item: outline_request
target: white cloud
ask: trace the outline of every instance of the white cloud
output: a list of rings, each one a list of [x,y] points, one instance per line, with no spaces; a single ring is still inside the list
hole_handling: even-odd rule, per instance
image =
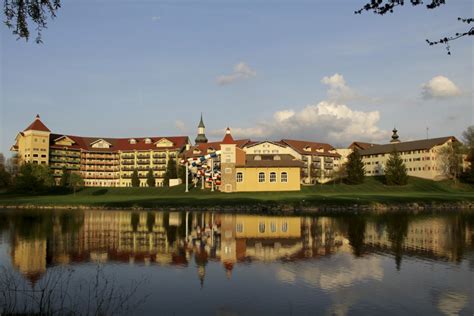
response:
[[[176,120],[175,123],[175,127],[181,132],[186,132],[187,130],[186,124],[184,122],[180,120]]]
[[[347,85],[343,75],[336,73],[331,76],[326,76],[322,78],[321,83],[325,84],[329,86],[328,92],[328,96],[330,100],[341,102],[346,102],[352,100],[365,98],[359,94],[354,90]]]
[[[428,82],[421,86],[422,90],[422,95],[424,99],[440,99],[458,96],[461,94],[461,90],[448,78],[444,76],[439,75],[434,77]]]
[[[227,75],[223,75],[219,76],[216,80],[218,85],[225,85],[233,83],[239,80],[251,78],[256,76],[257,75],[256,71],[249,66],[244,62],[240,62],[234,66],[233,71],[231,74]]]
[[[349,143],[355,140],[377,142],[382,142],[389,139],[390,132],[380,129],[377,125],[380,120],[380,111],[361,111],[352,109],[348,106],[330,98],[314,104],[310,104],[300,108],[289,108],[278,111],[273,114],[273,118],[256,123],[254,127],[246,128],[231,128],[233,136],[237,138],[268,139],[295,138],[326,142],[338,144],[345,143]],[[345,87],[350,90],[346,85],[343,76],[337,74],[330,77],[324,77],[322,81],[330,86],[329,90],[338,87]],[[223,130],[210,132],[217,137],[222,137]]]
[[[154,21],[158,21],[162,18],[159,16],[152,16],[151,20]]]

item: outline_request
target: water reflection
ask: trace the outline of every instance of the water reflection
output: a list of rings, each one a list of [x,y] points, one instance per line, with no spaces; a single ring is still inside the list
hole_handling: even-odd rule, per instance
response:
[[[177,266],[185,267],[191,264],[197,268],[196,273],[202,285],[206,277],[206,267],[209,262],[220,262],[227,277],[231,278],[234,267],[240,263],[263,262],[295,262],[326,257],[339,253],[347,253],[357,257],[367,257],[365,261],[355,261],[343,270],[323,271],[319,268],[304,272],[308,283],[315,282],[324,290],[353,283],[354,279],[383,278],[383,271],[379,263],[368,255],[376,252],[393,256],[396,268],[401,270],[404,257],[416,257],[440,261],[461,262],[466,251],[473,251],[473,215],[420,216],[401,214],[391,214],[376,216],[302,217],[223,214],[208,212],[186,212],[68,211],[51,212],[43,211],[27,211],[15,212],[5,211],[0,214],[0,227],[3,237],[10,246],[11,264],[33,284],[39,280],[49,267],[90,262]],[[276,277],[288,283],[295,282],[295,272],[279,269]],[[469,259],[472,268],[474,263]]]

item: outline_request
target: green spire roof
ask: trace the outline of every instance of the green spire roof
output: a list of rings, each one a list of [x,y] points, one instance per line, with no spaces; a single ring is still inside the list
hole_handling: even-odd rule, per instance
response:
[[[204,126],[203,120],[202,113],[201,114],[200,122],[198,126],[199,127],[205,128],[205,124]]]

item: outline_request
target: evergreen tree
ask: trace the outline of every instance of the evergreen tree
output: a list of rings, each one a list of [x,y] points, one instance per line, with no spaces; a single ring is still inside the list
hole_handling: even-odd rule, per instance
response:
[[[167,164],[167,169],[165,173],[164,180],[164,185],[169,186],[169,180],[171,179],[175,179],[179,176],[177,174],[177,170],[176,161],[172,158],[170,157]]]
[[[345,166],[347,174],[346,182],[349,184],[359,184],[363,183],[365,177],[365,173],[364,164],[363,166],[362,158],[359,153],[358,150],[354,150],[348,157],[348,160]]]
[[[147,174],[147,185],[150,187],[155,187],[156,184],[155,179],[153,172],[154,171],[150,169]]]
[[[139,187],[140,185],[140,181],[138,171],[139,170],[135,169],[134,170],[131,177],[131,183],[132,187]]]
[[[186,167],[182,165],[181,164],[178,168],[178,178],[181,179],[182,183],[185,183],[186,181]]]
[[[397,150],[395,148],[390,155],[389,159],[387,161],[385,169],[385,178],[386,184],[391,185],[406,185],[408,181],[407,170],[406,172],[406,167]]]
[[[70,174],[66,167],[67,166],[63,166],[62,168],[62,172],[59,185],[64,188],[68,186],[69,184],[70,178]]]

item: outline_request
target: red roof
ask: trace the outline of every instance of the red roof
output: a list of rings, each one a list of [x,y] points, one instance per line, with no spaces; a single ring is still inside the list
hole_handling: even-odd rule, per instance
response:
[[[227,128],[226,131],[226,133],[221,143],[222,144],[236,144],[236,143],[233,138],[230,131],[230,128]]]
[[[42,122],[39,115],[37,115],[35,119],[24,131],[32,130],[37,131],[51,132]]]
[[[203,156],[204,155],[208,154],[208,149],[212,149],[214,151],[221,150],[221,146],[222,142],[211,142],[207,143],[201,143],[194,146],[193,146],[188,150],[184,154],[186,158]],[[249,139],[242,139],[240,140],[233,140],[237,147],[242,148],[247,145],[250,141]],[[199,150],[199,153],[194,153],[195,150]]]
[[[326,143],[313,142],[309,141],[299,140],[295,140],[283,139],[282,142],[293,148],[297,152],[304,155],[316,155],[325,156],[340,157],[339,153],[333,152],[332,153],[329,151],[335,151],[334,147]]]
[[[55,145],[55,140],[64,136],[69,138],[75,142],[70,146],[66,146],[67,148],[91,151],[102,151],[106,152],[117,151],[152,150],[163,149],[174,150],[184,148],[188,142],[188,136],[154,137],[130,138],[111,138],[89,137],[55,134],[51,134],[50,141],[50,146],[60,148],[66,147],[61,145]],[[103,140],[111,144],[110,148],[94,148],[91,144],[99,140]],[[166,139],[173,143],[173,145],[168,147],[157,147],[156,142],[161,140]],[[130,143],[131,138],[137,142],[134,144]],[[149,143],[144,142],[146,139],[150,139]]]

